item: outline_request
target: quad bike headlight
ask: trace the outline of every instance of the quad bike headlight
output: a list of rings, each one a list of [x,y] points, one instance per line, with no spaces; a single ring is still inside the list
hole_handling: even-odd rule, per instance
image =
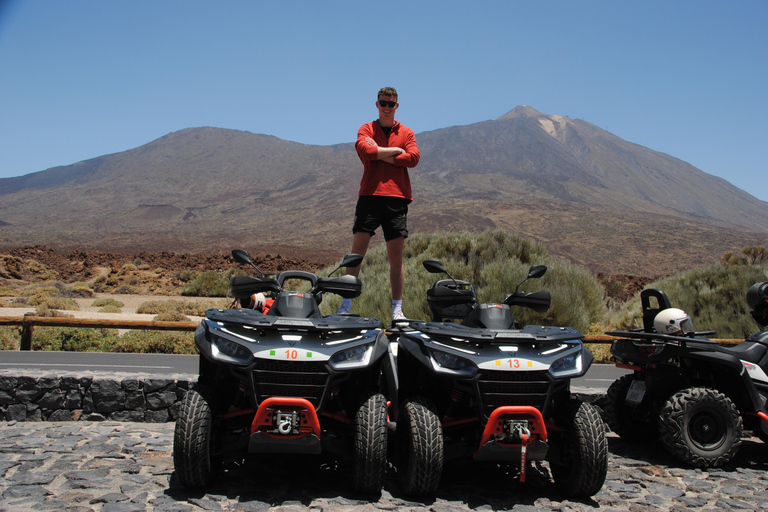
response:
[[[336,353],[330,358],[329,362],[332,368],[337,369],[346,369],[360,367],[364,367],[369,364],[373,348],[373,343],[369,343],[360,345],[342,350]]]
[[[471,361],[453,354],[434,349],[430,349],[431,360],[434,368],[437,372],[449,373],[465,377],[472,377],[478,370],[477,366]]]
[[[553,362],[549,369],[550,374],[554,377],[559,378],[578,375],[582,372],[582,362],[581,351],[577,351]]]
[[[220,359],[224,359],[233,360],[242,364],[248,364],[253,358],[252,352],[243,346],[233,341],[217,336],[212,336],[211,345],[213,356]]]

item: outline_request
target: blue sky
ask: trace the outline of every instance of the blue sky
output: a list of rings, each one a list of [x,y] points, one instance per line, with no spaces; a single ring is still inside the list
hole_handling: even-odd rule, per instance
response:
[[[268,134],[300,143],[325,145],[352,141],[359,125],[375,118],[375,94],[381,86],[396,86],[400,95],[399,119],[418,132],[494,119],[523,103],[544,113],[582,119],[634,143],[673,155],[768,202],[768,168],[765,153],[768,129],[768,1],[681,0],[659,1],[431,1],[349,2],[150,0],[0,0],[0,178],[23,175],[133,148],[187,127],[212,126]]]

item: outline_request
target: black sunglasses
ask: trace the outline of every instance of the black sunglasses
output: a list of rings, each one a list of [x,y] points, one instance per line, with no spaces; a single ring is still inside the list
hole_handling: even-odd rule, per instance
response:
[[[378,100],[379,105],[382,107],[391,107],[389,108],[396,107],[394,106],[398,103],[396,101]]]

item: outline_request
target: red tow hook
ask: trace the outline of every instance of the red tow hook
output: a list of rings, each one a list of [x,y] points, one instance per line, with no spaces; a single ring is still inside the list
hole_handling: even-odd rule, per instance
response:
[[[520,482],[523,483],[525,482],[527,461],[526,451],[528,443],[528,435],[524,433],[521,436],[521,457]]]
[[[278,418],[276,416],[280,409],[287,409],[299,412],[300,420],[298,425],[291,425],[291,433],[281,431],[280,437],[287,436],[297,436],[293,432],[298,432],[298,438],[309,433],[314,433],[319,439],[321,431],[319,420],[314,406],[308,400],[300,398],[284,397],[272,397],[264,400],[259,407],[252,422],[251,429],[251,435],[260,430],[264,427],[273,428]]]
[[[538,440],[545,442],[547,438],[547,430],[541,413],[537,408],[530,406],[504,406],[496,409],[492,412],[486,425],[475,457],[479,454],[485,445],[493,440],[498,446],[512,448],[520,448],[520,481],[525,483],[527,460],[527,447]],[[504,438],[512,432],[509,428],[505,429],[505,423],[512,423],[508,427],[512,427],[520,439],[520,443],[504,441]]]

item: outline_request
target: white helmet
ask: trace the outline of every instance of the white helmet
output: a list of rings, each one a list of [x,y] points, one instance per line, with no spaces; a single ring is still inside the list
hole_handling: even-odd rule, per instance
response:
[[[262,311],[265,304],[265,296],[261,293],[257,293],[252,295],[251,296],[251,301],[250,308],[257,310]]]
[[[657,332],[662,334],[679,335],[694,331],[693,325],[691,320],[687,313],[680,309],[673,308],[669,308],[663,310],[657,314],[654,320],[654,327]]]

